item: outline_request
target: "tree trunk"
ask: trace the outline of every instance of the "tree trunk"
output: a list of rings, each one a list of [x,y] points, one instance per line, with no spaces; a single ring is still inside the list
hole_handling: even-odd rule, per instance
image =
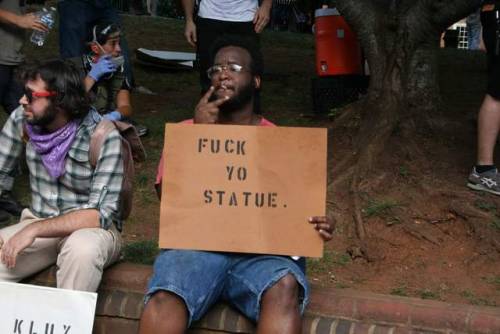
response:
[[[441,32],[454,22],[465,16],[479,6],[481,0],[452,0],[446,1],[414,0],[336,0],[339,10],[356,33],[360,42],[370,68],[370,83],[367,96],[360,104],[361,123],[354,147],[356,159],[351,181],[351,192],[357,236],[362,240],[366,234],[362,223],[361,202],[358,194],[360,183],[365,179],[384,149],[385,144],[397,126],[401,129],[400,133],[407,138],[412,138],[416,128],[427,127],[432,123],[432,117],[439,104],[439,90],[437,76],[437,52]]]

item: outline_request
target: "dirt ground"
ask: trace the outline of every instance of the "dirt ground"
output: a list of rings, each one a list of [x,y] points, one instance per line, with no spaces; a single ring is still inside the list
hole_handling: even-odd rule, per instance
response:
[[[323,259],[308,261],[308,274],[311,281],[320,285],[455,302],[494,306],[500,306],[500,198],[493,195],[477,193],[465,188],[466,178],[475,160],[475,119],[484,91],[486,70],[483,55],[479,52],[443,50],[439,54],[440,69],[439,74],[443,99],[439,112],[438,131],[417,133],[418,148],[407,150],[395,134],[372,174],[373,178],[363,185],[363,213],[368,237],[366,241],[367,254],[360,256],[355,250],[359,242],[354,238],[351,207],[347,186],[339,186],[328,195],[329,208],[337,220],[338,228],[334,239],[326,245]],[[199,94],[196,72],[168,72],[137,65],[135,69],[137,83],[154,91],[156,95],[132,94],[136,120],[150,127],[150,133],[144,141],[150,159],[138,168],[134,212],[125,226],[125,238],[135,253],[146,254],[143,248],[157,244],[159,205],[152,186],[158,157],[162,146],[164,123],[180,121],[191,116]],[[266,65],[262,99],[264,116],[280,125],[334,127],[334,120],[328,117],[311,114],[310,80],[314,77],[314,45],[312,36],[265,31],[262,41]],[[140,47],[192,52],[182,36],[182,22],[173,20],[125,17],[125,26],[131,50]],[[332,164],[351,153],[352,141],[357,129],[353,128],[334,129],[332,145]],[[57,55],[56,37],[43,49],[27,48],[30,58]],[[330,175],[332,181],[337,175]]]
[[[392,138],[384,155],[373,172],[373,179],[366,182],[363,193],[365,226],[369,236],[367,257],[357,257],[349,251],[358,243],[353,237],[351,205],[346,187],[335,189],[329,198],[330,206],[339,225],[337,235],[327,244],[323,260],[309,260],[308,274],[312,282],[326,286],[356,289],[382,293],[480,305],[500,306],[500,219],[497,215],[500,204],[500,197],[469,191],[465,186],[466,178],[474,162],[475,150],[475,119],[484,91],[486,70],[483,55],[478,52],[443,50],[439,53],[440,69],[439,75],[443,99],[439,112],[441,122],[434,133],[417,133],[420,154],[410,154],[398,140],[397,134]],[[280,125],[334,127],[334,120],[323,116],[311,116],[310,79],[314,77],[314,50],[311,36],[270,33],[262,37],[266,65],[263,96],[264,115]],[[162,104],[167,114],[178,107],[188,117],[197,99],[197,77],[186,73],[189,89],[171,88],[159,96],[136,95],[137,110],[146,118]],[[157,239],[158,203],[152,199],[150,204],[136,206],[135,217],[142,217],[125,231],[129,241]],[[351,144],[355,128],[335,129],[332,152],[333,164],[347,154],[351,154]],[[186,48],[184,41],[169,36],[165,47]],[[159,149],[158,138],[145,140],[147,144]],[[143,84],[154,90],[159,90],[151,79]],[[176,112],[170,120],[182,119]]]

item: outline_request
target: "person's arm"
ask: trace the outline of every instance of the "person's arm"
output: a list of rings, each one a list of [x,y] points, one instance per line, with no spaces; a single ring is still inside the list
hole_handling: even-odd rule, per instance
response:
[[[90,91],[94,85],[95,85],[96,81],[95,79],[88,75],[84,78],[84,86],[87,93],[90,92]]]
[[[263,0],[260,6],[257,10],[255,14],[253,22],[254,24],[254,28],[256,33],[261,33],[269,21],[270,19],[270,13],[272,5],[272,0]]]
[[[45,237],[64,237],[79,229],[86,228],[98,228],[109,229],[113,223],[119,221],[119,199],[123,178],[123,162],[121,152],[121,140],[118,130],[110,132],[103,144],[93,173],[88,203],[62,215],[30,224],[18,232],[4,244],[0,241],[0,260],[9,268],[14,268],[18,254],[33,243],[36,238]]]
[[[0,22],[8,24],[17,26],[24,29],[29,29],[41,31],[48,31],[47,26],[40,22],[38,18],[34,13],[30,13],[23,15],[18,15],[9,11],[0,8]]]
[[[197,41],[196,26],[194,22],[194,0],[182,0],[182,6],[184,11],[185,19],[185,30],[184,35],[189,44],[196,48]]]
[[[480,38],[479,50],[485,52],[486,52],[486,48],[483,37],[483,27],[481,27]]]
[[[69,212],[56,217],[38,221],[27,226],[26,229],[36,238],[65,237],[80,229],[87,228],[96,228],[100,227],[99,220],[99,211],[96,209],[83,209]]]
[[[119,121],[126,117],[130,117],[132,114],[132,109],[130,101],[130,93],[128,89],[122,88],[117,93],[116,99],[116,103],[117,109],[109,112],[103,115],[104,118],[113,121]]]
[[[3,240],[0,239],[1,262],[8,268],[12,268],[16,266],[17,255],[23,250],[28,247],[34,242],[36,238],[65,237],[77,230],[85,228],[94,228],[99,227],[99,212],[93,208],[86,210],[79,210],[70,212],[57,217],[41,220],[28,225],[18,232],[3,245]]]
[[[129,90],[125,89],[121,89],[118,93],[116,99],[117,111],[121,114],[122,118],[126,117],[130,117],[132,114],[132,108],[130,98],[130,94]]]

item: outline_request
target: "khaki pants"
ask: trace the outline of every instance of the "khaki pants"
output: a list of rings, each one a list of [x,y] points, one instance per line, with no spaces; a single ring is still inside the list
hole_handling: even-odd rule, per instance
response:
[[[6,268],[4,264],[0,262],[0,281],[17,282],[56,263],[57,267],[57,287],[67,289],[95,292],[99,286],[104,268],[110,265],[119,259],[122,242],[120,234],[114,226],[108,230],[97,228],[91,228],[81,229],[64,238],[37,238],[32,245],[22,251],[18,256],[15,267],[11,269]],[[21,229],[34,222],[42,220],[34,215],[28,208],[22,212],[20,223],[0,229],[0,236],[5,242]]]

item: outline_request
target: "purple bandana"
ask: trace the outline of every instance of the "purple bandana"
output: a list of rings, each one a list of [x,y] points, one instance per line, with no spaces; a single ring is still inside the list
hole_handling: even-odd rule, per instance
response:
[[[26,123],[26,129],[35,151],[41,155],[42,161],[50,176],[55,179],[59,178],[64,172],[65,159],[76,134],[78,125],[76,121],[72,121],[63,127],[52,133],[46,134],[40,134],[39,128]]]

